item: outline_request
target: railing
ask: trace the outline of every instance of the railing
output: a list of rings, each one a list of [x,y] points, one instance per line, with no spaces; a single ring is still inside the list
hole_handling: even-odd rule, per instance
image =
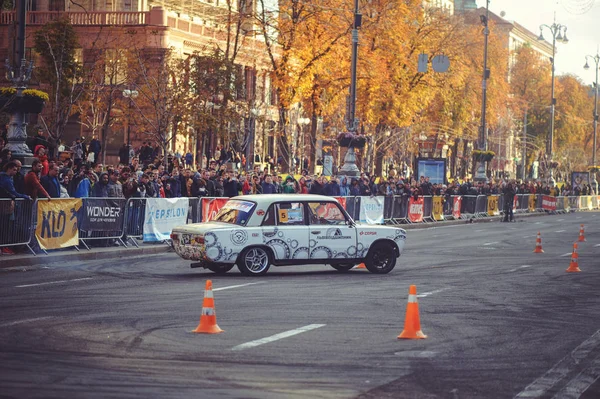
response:
[[[149,12],[141,11],[137,12],[73,12],[51,11],[29,11],[26,15],[26,21],[27,25],[43,25],[51,21],[57,20],[61,18],[67,17],[73,25],[90,25],[94,26],[103,25],[147,25],[148,17]],[[14,23],[16,19],[16,12],[0,12],[0,25],[5,25]]]

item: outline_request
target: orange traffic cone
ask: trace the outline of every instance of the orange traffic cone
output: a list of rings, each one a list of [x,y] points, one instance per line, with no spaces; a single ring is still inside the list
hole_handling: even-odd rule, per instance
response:
[[[404,329],[401,334],[396,338],[400,339],[423,339],[428,337],[421,332],[419,313],[417,299],[417,291],[415,285],[411,285],[409,289],[409,295],[406,313]]]
[[[358,269],[366,269],[366,265],[364,263],[360,263],[359,265],[354,268]]]
[[[207,279],[203,302],[202,312],[199,325],[197,327],[193,332],[196,333],[215,334],[223,332],[216,323],[216,316],[213,293],[212,288],[212,281]]]
[[[580,229],[578,241],[581,242],[585,242],[586,240],[584,234],[584,226],[582,223],[580,226]]]
[[[578,266],[578,252],[577,254],[578,244],[574,242],[573,251],[570,264],[566,272],[581,272],[581,271]]]
[[[537,234],[536,242],[536,246],[533,252],[536,253],[544,253],[542,246],[541,238],[541,234],[539,231]]]

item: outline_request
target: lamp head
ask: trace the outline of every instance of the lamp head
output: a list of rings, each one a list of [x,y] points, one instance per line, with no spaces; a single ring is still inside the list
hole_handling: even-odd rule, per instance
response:
[[[588,69],[590,68],[588,63],[586,59],[586,62],[583,68],[586,70],[590,70]]]
[[[559,31],[557,37],[556,35],[556,40],[559,42],[563,42],[564,39],[563,38],[561,31]]]
[[[539,41],[544,41],[545,39],[541,30],[540,29],[540,34],[538,38]]]
[[[569,41],[568,37],[567,39],[566,31],[565,31],[562,42],[565,44],[567,44]]]

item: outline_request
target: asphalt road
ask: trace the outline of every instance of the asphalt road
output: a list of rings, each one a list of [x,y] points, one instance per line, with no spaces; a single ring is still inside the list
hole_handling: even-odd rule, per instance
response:
[[[115,263],[111,260],[52,264],[23,271],[18,269],[0,271],[0,397],[26,398],[404,398],[510,398],[514,397],[599,398],[600,367],[600,212],[592,212],[531,218],[515,223],[481,223],[408,231],[407,245],[398,265],[390,274],[381,276],[355,269],[344,275],[327,266],[273,267],[265,277],[245,278],[235,269],[222,277],[190,266],[172,253]],[[216,335],[191,334],[199,322],[206,279],[213,281],[217,320],[224,333]],[[409,287],[412,283],[417,286],[422,331],[429,336],[423,340],[397,340],[403,329]],[[574,241],[578,238],[580,223],[585,223],[587,241],[579,245],[581,273],[566,273]],[[536,232],[541,231],[544,254],[533,254]]]

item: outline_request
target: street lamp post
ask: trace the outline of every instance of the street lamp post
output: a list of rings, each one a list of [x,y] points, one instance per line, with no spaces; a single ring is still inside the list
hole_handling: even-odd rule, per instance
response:
[[[583,69],[589,69],[588,59],[590,59],[594,62],[595,66],[595,72],[594,95],[594,109],[593,134],[592,164],[594,168],[596,165],[596,158],[597,136],[597,132],[598,114],[597,110],[598,102],[598,75],[600,63],[600,54],[597,52],[596,56],[586,55],[586,62]],[[591,183],[593,188],[594,193],[597,194],[597,188],[598,184],[596,180],[596,172],[593,172],[592,177]]]
[[[555,64],[556,42],[568,43],[568,39],[566,35],[567,27],[562,25],[555,22],[551,25],[544,24],[540,25],[540,35],[537,40],[544,41],[543,32],[544,28],[548,29],[552,35],[552,56],[550,60],[552,68],[551,85],[551,129],[547,144],[548,158],[549,163],[551,164],[553,160],[552,158],[553,154],[553,142],[555,118],[555,112],[556,100],[554,96],[555,90]],[[550,165],[549,170],[550,174],[549,181],[553,186],[555,183],[553,176],[553,169]]]
[[[482,90],[482,100],[481,123],[478,144],[479,150],[483,151],[487,150],[487,139],[486,141],[487,133],[486,119],[487,97],[487,80],[489,79],[490,75],[487,65],[488,51],[489,27],[489,0],[486,0],[486,14],[480,16],[482,24],[484,27],[483,34],[484,32],[484,54],[483,67]],[[481,160],[479,164],[475,177],[475,180],[486,180],[487,178],[485,168],[485,161]]]
[[[131,153],[130,130],[131,132],[130,125],[130,117],[133,100],[140,94],[137,90],[124,89],[122,93],[124,97],[129,99],[128,109],[127,124],[127,136],[128,158],[128,162],[131,162],[131,157],[129,154]]]

